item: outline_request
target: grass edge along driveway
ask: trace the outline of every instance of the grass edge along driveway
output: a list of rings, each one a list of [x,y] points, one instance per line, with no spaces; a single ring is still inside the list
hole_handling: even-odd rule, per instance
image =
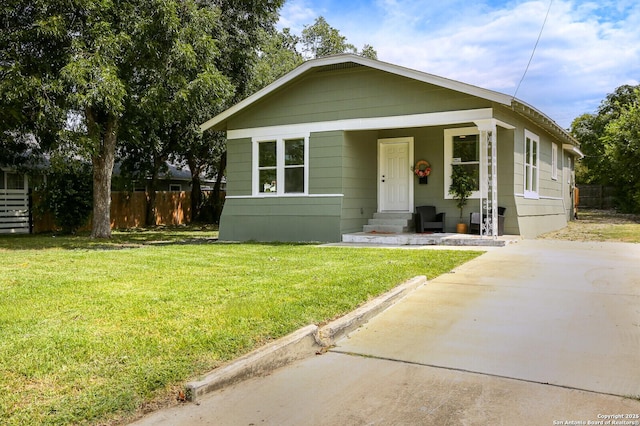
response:
[[[0,389],[0,424],[120,424],[145,411],[168,403],[184,383],[267,342],[309,324],[319,324],[343,314],[416,275],[426,275],[430,280],[477,256],[481,252],[336,248],[281,244],[212,244],[190,238],[188,244],[174,239],[170,243],[146,244],[137,233],[133,243],[123,234],[106,243],[61,236],[52,244],[52,236],[0,237]]]

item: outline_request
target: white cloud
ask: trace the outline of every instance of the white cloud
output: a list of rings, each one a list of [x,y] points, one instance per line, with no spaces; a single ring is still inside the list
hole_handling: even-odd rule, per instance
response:
[[[513,1],[492,7],[490,0],[471,2],[456,0],[426,3],[419,0],[377,0],[368,2],[368,7],[364,8],[362,2],[292,0],[288,2],[282,12],[280,27],[289,26],[295,31],[301,31],[303,25],[312,23],[317,16],[322,15],[352,43],[359,47],[369,43],[377,50],[379,59],[513,95],[525,69],[549,6],[548,0]],[[530,67],[516,96],[543,111],[567,128],[572,119],[585,112],[593,112],[606,95],[622,84],[639,84],[640,74],[640,5],[636,0],[600,1],[554,0],[539,44]]]
[[[310,6],[308,0],[287,0],[280,13],[280,18],[278,24],[277,23],[278,28],[290,28],[295,33],[300,34],[305,25],[312,24],[315,19],[320,14]]]

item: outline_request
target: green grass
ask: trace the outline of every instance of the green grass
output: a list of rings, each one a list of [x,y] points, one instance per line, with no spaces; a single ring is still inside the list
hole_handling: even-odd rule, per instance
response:
[[[211,243],[216,231],[187,229],[114,233],[112,241],[96,241],[81,237],[26,236],[0,237],[0,424],[113,424],[123,422],[142,411],[166,404],[184,383],[271,340],[287,334],[304,325],[323,322],[347,312],[371,298],[416,275],[438,276],[477,256],[480,252],[328,248],[309,245]]]

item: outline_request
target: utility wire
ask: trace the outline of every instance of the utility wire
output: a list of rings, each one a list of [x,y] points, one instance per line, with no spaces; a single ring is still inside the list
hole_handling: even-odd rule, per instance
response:
[[[525,70],[521,79],[517,86],[512,98],[512,102],[514,100],[521,85],[527,73],[530,66],[536,50],[542,35],[545,26],[549,15],[553,0],[550,0],[549,6],[543,23],[541,28],[537,39],[532,52]]]

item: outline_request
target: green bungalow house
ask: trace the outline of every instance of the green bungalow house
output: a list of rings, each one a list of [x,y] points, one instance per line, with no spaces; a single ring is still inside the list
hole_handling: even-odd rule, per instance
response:
[[[454,232],[460,215],[449,189],[453,169],[460,166],[475,177],[475,190],[463,212],[463,221],[468,223],[472,212],[482,212],[481,233],[495,237],[498,232],[498,206],[503,212],[502,232],[529,238],[564,227],[573,215],[574,164],[581,155],[576,140],[543,113],[511,96],[414,70],[350,54],[343,54],[308,61],[278,80],[203,124],[200,128],[225,131],[227,135],[227,196],[220,224],[220,239],[235,241],[341,241],[345,234],[376,230],[371,224],[389,223],[398,218],[409,219],[402,230],[411,230],[411,219],[418,206],[431,206],[446,214],[444,232]],[[413,171],[425,168],[426,161],[432,169],[427,179],[420,179]]]

